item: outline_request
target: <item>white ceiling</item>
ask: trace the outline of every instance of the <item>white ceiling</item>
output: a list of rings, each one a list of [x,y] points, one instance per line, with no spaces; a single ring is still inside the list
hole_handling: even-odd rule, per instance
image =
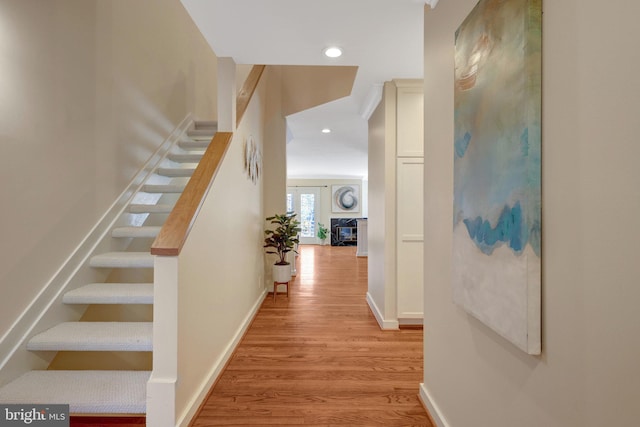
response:
[[[231,57],[239,64],[296,65],[346,65],[359,66],[351,96],[334,101],[287,117],[289,136],[287,150],[288,178],[327,178],[368,177],[367,164],[367,119],[384,82],[397,78],[423,78],[423,10],[426,0],[181,0],[218,57]],[[345,53],[339,59],[328,59],[322,54],[323,49],[332,45],[340,46]],[[321,129],[327,127],[333,129],[330,134],[321,134]]]

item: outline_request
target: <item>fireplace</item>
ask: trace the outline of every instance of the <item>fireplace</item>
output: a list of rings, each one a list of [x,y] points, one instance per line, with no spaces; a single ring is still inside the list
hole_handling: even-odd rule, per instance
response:
[[[357,246],[357,218],[331,218],[331,246]]]

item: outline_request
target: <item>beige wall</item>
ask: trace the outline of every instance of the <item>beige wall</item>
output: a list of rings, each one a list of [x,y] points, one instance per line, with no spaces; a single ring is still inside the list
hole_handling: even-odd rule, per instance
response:
[[[281,67],[283,82],[282,94],[284,115],[288,116],[350,95],[358,68],[354,66],[298,66],[290,65]]]
[[[284,212],[286,208],[286,124],[283,112],[282,99],[282,66],[268,66],[265,71],[267,83],[267,103],[265,115],[265,138],[263,156],[264,163],[263,168],[264,176],[263,183],[265,195],[265,216],[271,216],[275,214]]]
[[[397,320],[395,289],[395,194],[396,147],[395,140],[396,131],[395,114],[396,91],[394,83],[386,82],[383,94],[383,98],[369,120],[368,165],[369,173],[368,190],[368,294],[376,305],[384,319]]]
[[[265,115],[265,134],[263,154],[263,168],[264,214],[264,218],[285,212],[286,206],[286,123],[283,111],[283,75],[281,66],[267,66],[265,70],[265,77],[267,84]],[[271,279],[273,259],[270,255],[265,255],[265,283],[273,283]],[[263,230],[271,225],[264,221]]]
[[[176,413],[183,426],[200,403],[199,399],[207,392],[211,374],[225,365],[222,361],[240,330],[247,325],[247,317],[260,302],[264,294],[263,217],[263,176],[254,184],[244,170],[244,143],[250,135],[264,152],[264,121],[266,82],[262,80],[255,94],[240,126],[235,132],[231,145],[179,257],[179,285],[178,308],[179,325],[178,338],[178,378],[176,398]]]
[[[640,86],[634,72],[640,67],[640,60],[633,31],[640,9],[638,3],[617,0],[605,3],[592,0],[546,1],[543,5],[543,202],[542,357],[528,356],[451,303],[452,175],[453,151],[453,33],[477,0],[440,1],[436,9],[425,12],[425,387],[449,426],[536,427],[636,426],[638,422],[637,404],[640,394],[639,254],[640,180],[637,114],[640,109]]]
[[[202,118],[216,118],[216,59],[178,0],[47,0],[21,0],[0,2],[0,171],[2,208],[0,214],[3,243],[0,253],[0,292],[7,297],[0,298],[0,332],[2,336],[125,187],[142,164],[175,126],[190,112]]]

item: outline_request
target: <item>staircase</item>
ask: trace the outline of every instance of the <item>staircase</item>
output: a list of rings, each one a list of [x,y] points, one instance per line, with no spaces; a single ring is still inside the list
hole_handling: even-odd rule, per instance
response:
[[[90,268],[112,272],[107,276],[131,280],[109,280],[104,283],[90,283],[67,292],[62,297],[62,304],[86,306],[106,305],[110,307],[153,304],[153,283],[135,281],[130,278],[151,277],[155,259],[149,252],[151,244],[160,231],[161,225],[189,179],[216,131],[216,122],[196,122],[186,134],[170,151],[160,165],[131,199],[123,214],[123,221],[136,223],[116,226],[111,229],[109,246],[115,250],[93,254],[89,259]],[[69,369],[61,370],[52,369],[46,370],[35,370],[28,372],[0,388],[0,403],[69,404],[71,414],[146,414],[146,384],[150,376],[150,370]],[[152,352],[152,321],[97,321],[81,319],[77,321],[60,323],[31,337],[25,345],[29,352]]]

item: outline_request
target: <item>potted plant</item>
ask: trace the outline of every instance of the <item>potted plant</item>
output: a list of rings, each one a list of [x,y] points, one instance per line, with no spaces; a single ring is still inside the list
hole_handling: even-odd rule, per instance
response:
[[[296,252],[295,245],[299,243],[299,239],[298,235],[300,231],[299,222],[296,218],[296,214],[292,212],[284,214],[277,214],[265,219],[275,226],[274,229],[265,229],[264,248],[269,248],[266,253],[271,254],[275,254],[278,258],[273,267],[273,278],[274,282],[283,283],[291,281],[291,270],[290,263],[286,260],[287,254],[292,251]]]
[[[317,236],[322,242],[322,244],[324,244],[328,234],[328,229],[322,223],[318,223],[318,229]]]

